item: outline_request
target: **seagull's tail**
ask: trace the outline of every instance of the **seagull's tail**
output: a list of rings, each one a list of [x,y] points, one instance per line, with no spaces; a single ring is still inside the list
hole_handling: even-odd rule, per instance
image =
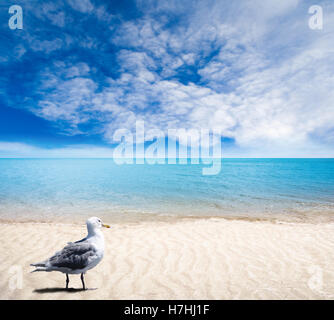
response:
[[[39,262],[41,263],[34,263],[29,265],[37,268],[36,269],[32,271],[31,272],[31,273],[41,271],[47,271],[47,270],[46,266],[44,262]]]
[[[40,271],[47,271],[46,267],[38,267],[34,270],[30,272],[32,273]]]
[[[46,266],[45,262],[41,262],[37,263],[33,263],[29,265],[31,266],[38,267],[45,267]]]

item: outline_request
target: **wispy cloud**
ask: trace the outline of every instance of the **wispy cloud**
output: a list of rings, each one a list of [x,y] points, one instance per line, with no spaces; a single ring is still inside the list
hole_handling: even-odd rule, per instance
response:
[[[91,1],[89,0],[67,0],[67,1],[72,8],[82,13],[87,13],[93,11],[94,7]]]
[[[15,142],[0,142],[0,156],[7,158],[71,158],[112,158],[113,154],[113,149],[109,148],[97,147],[93,145],[72,145],[67,147],[59,148],[53,148],[51,149],[38,147],[31,145],[23,143]]]
[[[244,0],[236,2],[222,1],[137,1],[136,14],[117,13],[117,9],[111,10],[107,3],[68,0],[67,4],[85,18],[79,18],[57,2],[44,4],[37,18],[55,27],[64,29],[62,33],[56,33],[49,38],[33,32],[25,37],[26,41],[21,46],[20,56],[41,51],[51,59],[47,66],[43,65],[35,74],[33,93],[34,103],[26,107],[34,114],[55,124],[59,131],[70,135],[98,133],[106,142],[112,143],[113,132],[120,127],[134,130],[136,120],[144,120],[147,128],[157,128],[165,132],[170,128],[219,128],[224,136],[234,140],[235,148],[250,153],[272,153],[275,148],[279,156],[301,154],[303,149],[321,154],[328,152],[332,143],[334,116],[334,82],[332,70],[334,66],[333,43],[334,25],[330,19],[334,14],[334,6],[326,1],[321,1],[326,15],[324,29],[320,31],[309,30],[307,22],[308,16],[307,5],[297,0],[289,0],[269,2]],[[66,24],[67,20],[72,20],[71,29]],[[85,28],[85,23],[89,23],[90,28]]]

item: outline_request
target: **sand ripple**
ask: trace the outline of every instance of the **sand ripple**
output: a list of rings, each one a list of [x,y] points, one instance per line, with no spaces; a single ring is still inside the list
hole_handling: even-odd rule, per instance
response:
[[[282,223],[238,221],[219,219],[200,219],[171,222],[148,222],[136,224],[114,224],[113,229],[104,231],[106,239],[106,251],[104,260],[86,275],[86,283],[88,287],[95,290],[66,292],[62,290],[65,284],[65,276],[60,273],[37,273],[31,274],[29,264],[44,259],[63,247],[67,242],[82,238],[85,234],[85,226],[62,224],[16,223],[0,224],[0,299],[334,299],[334,223],[322,224]],[[70,287],[81,288],[80,277],[75,275],[70,277]]]

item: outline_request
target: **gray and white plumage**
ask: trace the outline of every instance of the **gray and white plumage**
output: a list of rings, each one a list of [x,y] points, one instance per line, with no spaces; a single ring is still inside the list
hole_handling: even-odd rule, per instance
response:
[[[91,262],[98,258],[98,252],[95,246],[85,241],[86,242],[68,244],[64,249],[58,252],[53,256],[46,261],[45,266],[50,269],[59,269],[61,268],[65,270],[69,273],[76,273],[75,271],[83,270],[89,266]]]
[[[49,272],[54,271],[58,271],[66,274],[67,278],[66,289],[68,286],[68,274],[82,274],[82,278],[83,287],[85,288],[83,276],[87,271],[95,267],[102,259],[104,255],[104,237],[101,228],[104,227],[111,228],[107,225],[103,225],[101,219],[93,217],[86,221],[88,234],[84,239],[74,242],[68,243],[62,250],[57,252],[50,258],[42,262],[31,264],[31,265],[37,268],[32,272],[43,271]]]

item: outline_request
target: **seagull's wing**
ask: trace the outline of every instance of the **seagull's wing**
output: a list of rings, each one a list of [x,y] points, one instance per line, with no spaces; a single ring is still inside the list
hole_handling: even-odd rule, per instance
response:
[[[83,242],[87,240],[87,237],[86,237],[82,239],[74,242],[69,242],[66,244],[70,244]]]
[[[58,252],[48,260],[48,266],[52,268],[68,268],[73,270],[82,269],[86,268],[90,263],[90,262],[96,255],[96,248],[91,244],[87,242],[81,242],[79,243],[70,243],[62,250]]]

